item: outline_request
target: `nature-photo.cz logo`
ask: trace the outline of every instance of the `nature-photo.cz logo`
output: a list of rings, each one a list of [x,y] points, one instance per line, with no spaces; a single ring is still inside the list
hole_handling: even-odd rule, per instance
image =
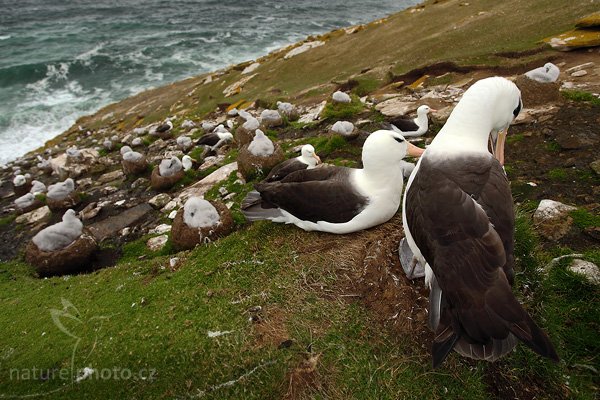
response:
[[[81,312],[68,300],[61,297],[62,309],[50,309],[50,316],[55,326],[64,334],[73,339],[73,344],[71,348],[67,367],[57,368],[42,368],[35,366],[24,368],[11,368],[10,363],[12,357],[19,351],[11,347],[0,350],[0,371],[3,375],[7,373],[9,381],[14,383],[21,382],[26,384],[36,382],[62,382],[60,387],[46,391],[42,390],[34,393],[34,385],[30,385],[32,392],[16,394],[6,393],[0,393],[0,399],[19,398],[29,398],[39,396],[43,396],[63,390],[73,385],[86,381],[94,380],[105,381],[109,380],[120,381],[136,380],[153,381],[156,377],[156,370],[151,368],[144,368],[137,370],[116,366],[103,367],[91,365],[88,360],[99,344],[99,335],[105,322],[109,320],[110,316],[94,316],[86,320],[81,318]],[[86,338],[83,332],[91,330],[95,333],[91,343],[87,352],[83,352],[79,345]]]

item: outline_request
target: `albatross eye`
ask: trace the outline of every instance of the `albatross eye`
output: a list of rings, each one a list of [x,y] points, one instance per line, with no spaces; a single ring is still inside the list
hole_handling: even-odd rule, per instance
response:
[[[403,143],[404,141],[404,139],[397,137],[394,136],[394,140],[395,140],[399,143]]]

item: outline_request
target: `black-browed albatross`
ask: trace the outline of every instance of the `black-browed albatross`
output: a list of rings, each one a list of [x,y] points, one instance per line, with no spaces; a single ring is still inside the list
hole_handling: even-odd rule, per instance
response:
[[[434,368],[442,362],[452,349],[467,357],[493,361],[515,348],[518,339],[541,355],[558,361],[558,356],[545,333],[538,327],[517,300],[511,290],[514,273],[514,212],[509,183],[499,160],[503,160],[503,145],[507,128],[522,108],[519,89],[511,82],[499,77],[480,80],[467,90],[442,129],[422,156],[408,182],[404,200],[403,220],[407,240],[418,261],[426,263],[426,280],[430,287],[430,327],[436,332],[432,350]],[[488,138],[491,134],[493,155],[488,151]]]
[[[249,221],[266,219],[274,222],[291,223],[307,231],[315,230],[339,234],[349,233],[369,228],[388,221],[397,211],[400,205],[403,182],[403,171],[401,161],[407,153],[413,156],[419,156],[423,151],[406,141],[401,135],[392,131],[380,130],[371,134],[365,141],[362,151],[363,168],[359,169],[333,166],[326,166],[292,172],[280,181],[259,183],[255,186],[256,191],[250,192],[242,203],[242,211]]]
[[[300,156],[286,160],[276,166],[272,169],[264,180],[264,182],[272,182],[281,180],[286,176],[295,171],[314,168],[322,162],[318,155],[317,155],[313,146],[308,144],[302,146]]]
[[[395,119],[391,121],[391,128],[405,137],[414,137],[424,135],[428,129],[428,116],[429,112],[434,112],[437,110],[432,109],[427,105],[422,105],[417,108],[417,118],[408,118],[404,116]]]

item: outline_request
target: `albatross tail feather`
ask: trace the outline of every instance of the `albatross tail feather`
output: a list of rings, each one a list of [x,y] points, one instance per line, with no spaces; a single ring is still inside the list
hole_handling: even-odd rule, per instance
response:
[[[270,220],[284,216],[278,208],[274,207],[269,204],[265,204],[258,191],[250,191],[241,203],[241,210],[247,220],[251,221],[266,220]]]

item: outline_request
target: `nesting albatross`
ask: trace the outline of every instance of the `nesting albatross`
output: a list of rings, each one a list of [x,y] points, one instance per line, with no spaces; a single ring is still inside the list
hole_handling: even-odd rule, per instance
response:
[[[315,152],[314,146],[307,144],[301,147],[301,155],[297,157],[290,159],[284,161],[273,168],[265,179],[264,182],[272,182],[280,180],[291,173],[299,170],[316,168],[315,167],[322,162],[319,157]]]
[[[495,77],[480,80],[467,90],[442,129],[422,156],[408,182],[404,202],[404,226],[407,240],[417,260],[426,263],[426,280],[430,287],[430,327],[436,332],[432,350],[434,368],[442,363],[452,349],[467,357],[493,361],[512,350],[519,339],[540,355],[558,360],[558,356],[545,333],[539,328],[517,300],[511,290],[514,273],[514,210],[509,184],[501,164],[505,132],[522,107],[519,90],[513,83],[503,78]],[[493,145],[491,155],[488,149],[488,139],[491,135]]]
[[[412,119],[404,117],[398,118],[392,121],[391,126],[392,130],[401,133],[405,137],[414,137],[424,135],[428,129],[428,113],[437,111],[426,105],[422,105],[417,108],[417,117]]]
[[[387,221],[395,214],[399,207],[403,182],[403,171],[400,162],[407,153],[414,156],[420,155],[422,150],[409,143],[399,134],[393,131],[382,130],[372,133],[365,141],[362,152],[363,169],[359,169],[331,166],[294,171],[279,181],[259,183],[255,186],[256,191],[250,192],[242,204],[242,212],[251,221],[265,219],[275,222],[292,223],[307,231],[315,230],[339,234],[349,233],[372,227]]]

